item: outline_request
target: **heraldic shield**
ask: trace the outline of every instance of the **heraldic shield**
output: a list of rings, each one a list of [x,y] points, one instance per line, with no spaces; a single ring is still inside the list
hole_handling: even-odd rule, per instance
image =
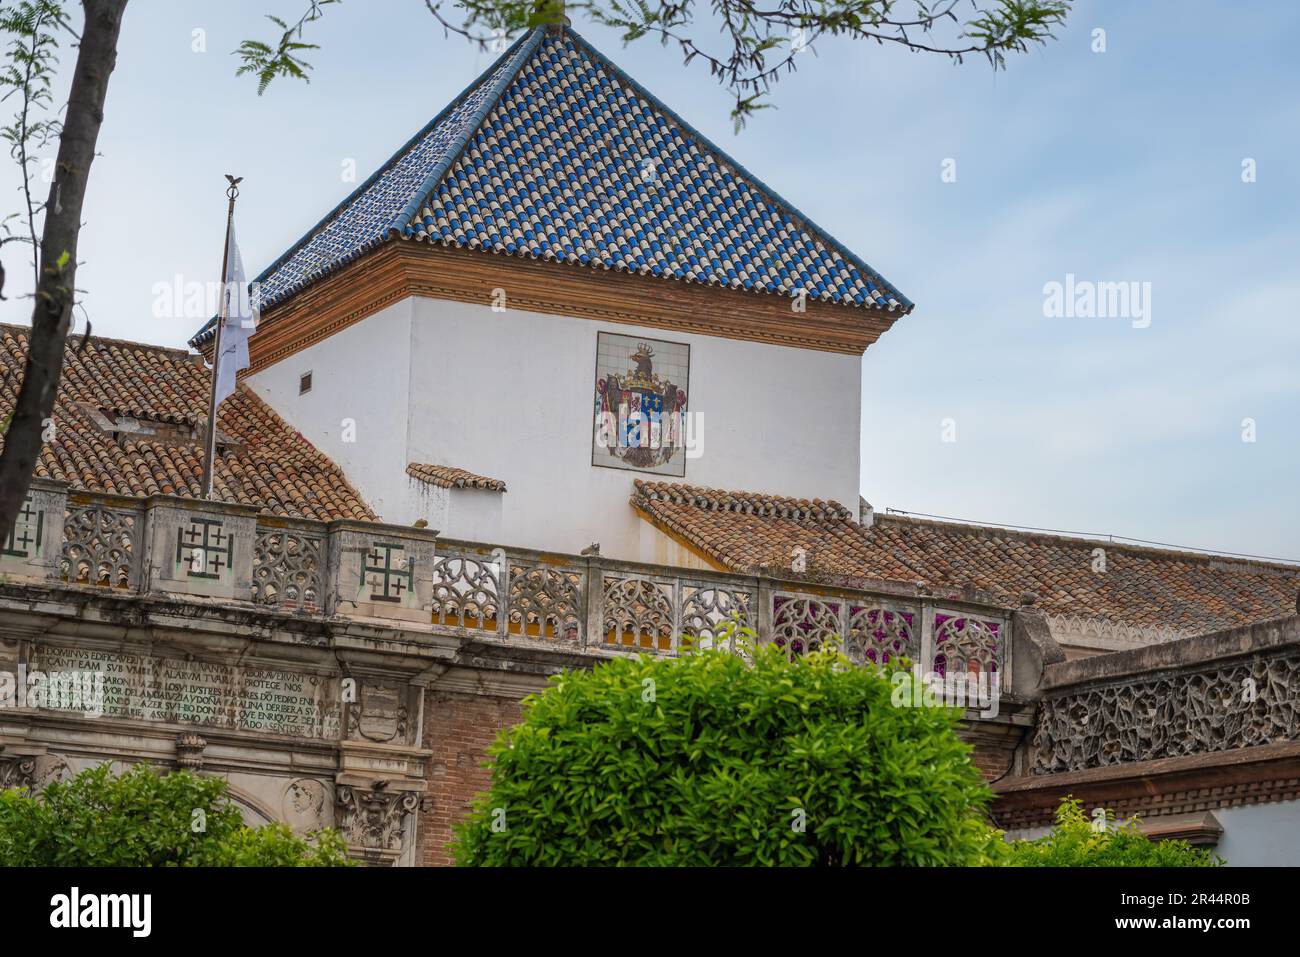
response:
[[[686,389],[655,370],[656,352],[649,342],[639,341],[631,351],[624,350],[629,365],[625,372],[601,369],[599,358],[596,388],[596,434],[593,464],[684,475],[684,431],[687,396]],[[672,364],[685,375],[689,347],[683,344],[659,343],[660,347],[679,351]],[[597,356],[607,359],[609,347],[603,340]],[[627,337],[609,336],[609,340],[629,341]]]

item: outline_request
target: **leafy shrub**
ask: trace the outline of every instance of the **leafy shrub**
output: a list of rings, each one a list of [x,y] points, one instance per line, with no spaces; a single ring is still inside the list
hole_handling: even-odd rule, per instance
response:
[[[232,867],[335,867],[353,865],[347,855],[347,846],[342,836],[335,829],[325,829],[314,833],[309,841],[297,835],[286,825],[278,822],[255,828],[242,827],[213,848],[212,854],[205,856],[203,863],[210,866]]]
[[[14,790],[0,791],[0,866],[342,866],[348,864],[345,844],[335,831],[321,831],[310,839],[299,838],[283,825],[274,824],[255,829],[246,827],[236,806],[228,798],[228,783],[221,778],[197,776],[187,771],[160,774],[148,765],[136,765],[117,777],[106,764],[83,771],[66,782],[51,782],[38,797]]]
[[[778,647],[749,648],[748,660],[724,651],[703,651],[676,658],[623,658],[554,677],[545,692],[527,700],[523,723],[501,732],[491,749],[492,785],[457,832],[453,852],[461,865],[961,865],[985,863],[999,838],[980,818],[991,793],[968,757],[970,749],[955,735],[956,711],[931,707],[896,707],[890,702],[894,686],[915,680],[908,672],[856,666],[834,651],[814,652],[791,663]]]
[[[1046,835],[1033,841],[1016,841],[1011,843],[1004,862],[1010,866],[1043,867],[1208,867],[1222,865],[1223,860],[1209,851],[1196,848],[1181,840],[1153,841],[1140,831],[1136,818],[1117,826],[1113,812],[1105,811],[1106,829],[1095,828],[1079,802],[1072,797],[1063,798],[1055,814],[1056,827]]]

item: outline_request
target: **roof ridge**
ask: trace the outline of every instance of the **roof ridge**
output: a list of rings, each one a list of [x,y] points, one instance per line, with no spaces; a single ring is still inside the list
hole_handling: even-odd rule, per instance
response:
[[[311,240],[326,225],[374,185],[378,178],[453,112],[466,97],[483,83],[527,41],[529,35],[524,33],[441,109],[434,117],[412,135],[367,177],[308,229],[278,257],[253,279],[251,283],[260,283],[268,278]],[[215,325],[216,317],[211,317],[204,326],[188,340],[191,346],[203,341]],[[492,99],[499,98],[499,91]]]
[[[517,40],[453,98],[428,122],[395,151],[360,184],[315,224],[296,242],[252,281],[259,283],[314,236],[316,232],[355,199],[359,198],[379,177],[444,119],[451,114],[459,103],[482,83],[504,62],[511,56],[517,46],[525,41],[526,35]]]
[[[902,525],[927,525],[1007,536],[1023,540],[1103,545],[1107,548],[1201,562],[1228,562],[1251,566],[1265,566],[1300,574],[1300,565],[1277,560],[1249,558],[1200,550],[1135,544],[1096,537],[1090,534],[1064,534],[1008,528],[1002,526],[919,517],[901,513],[875,512],[874,523],[891,522]]]
[[[110,344],[146,350],[152,352],[159,352],[172,354],[183,360],[192,358],[198,354],[193,352],[186,348],[169,346],[135,340],[92,334],[89,338],[89,345],[104,344]],[[32,327],[18,323],[0,322],[0,331],[21,333],[27,335],[32,334]],[[67,339],[71,339],[73,334],[70,330]]]
[[[651,501],[667,501],[715,510],[807,521],[853,520],[854,514],[835,500],[805,499],[755,492],[729,491],[679,483],[653,482],[635,478],[634,487],[637,495]]]
[[[519,47],[481,104],[466,122],[462,133],[457,136],[452,145],[424,179],[386,230],[387,238],[399,238],[404,234],[406,225],[438,185],[452,166],[460,157],[468,144],[514,80],[525,62],[536,50],[547,31],[546,25],[540,25],[522,36],[516,43]],[[492,67],[503,61],[499,59]]]

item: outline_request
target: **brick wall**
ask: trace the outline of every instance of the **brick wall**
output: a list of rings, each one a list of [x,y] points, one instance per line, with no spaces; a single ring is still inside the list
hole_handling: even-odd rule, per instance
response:
[[[990,782],[1001,778],[1007,774],[1012,765],[1015,753],[1003,746],[994,746],[977,743],[971,756],[971,760],[981,772],[984,778]]]
[[[419,863],[425,866],[445,866],[453,863],[446,846],[452,835],[452,826],[465,816],[474,797],[489,787],[491,775],[483,765],[487,748],[501,728],[520,721],[521,708],[519,699],[455,692],[430,692],[426,692],[423,746],[433,751],[429,766],[429,793],[431,809],[420,814],[418,834]]]

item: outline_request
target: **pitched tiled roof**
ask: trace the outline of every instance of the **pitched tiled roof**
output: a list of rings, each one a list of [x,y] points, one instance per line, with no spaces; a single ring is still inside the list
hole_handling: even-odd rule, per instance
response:
[[[913,304],[880,275],[764,185],[572,31],[538,27],[523,37],[442,113],[260,277],[259,305],[264,310],[389,239],[404,238],[792,297],[802,289],[809,299],[907,312]],[[191,341],[196,345],[207,340],[211,324]]]
[[[457,467],[418,463],[409,463],[405,471],[414,479],[444,488],[469,488],[504,492],[508,489],[503,481],[478,475]]]
[[[164,493],[197,498],[202,486],[203,422],[206,418],[211,374],[197,357],[178,350],[93,336],[82,351],[79,338],[69,342],[54,412],[55,437],[42,448],[35,475],[66,481],[76,489],[136,496]],[[261,399],[242,385],[220,407],[217,436],[226,440],[214,474],[214,497],[220,500],[258,506],[267,513],[324,520],[347,518],[371,520],[376,518],[337,466],[276,415]],[[8,416],[14,408],[26,358],[29,329],[0,324],[0,417]]]
[[[1145,627],[1204,631],[1294,614],[1300,582],[1300,567],[1098,541],[880,514],[870,526],[863,526],[839,503],[790,499],[637,480],[631,503],[656,525],[732,570],[752,572],[761,567],[787,569],[796,545],[805,549],[809,570],[818,575],[851,579],[884,579],[951,588],[975,588],[1006,606],[1018,605],[1024,592],[1037,594],[1037,606],[1050,614],[1080,616]],[[1105,549],[1105,572],[1093,571],[1095,548]]]

